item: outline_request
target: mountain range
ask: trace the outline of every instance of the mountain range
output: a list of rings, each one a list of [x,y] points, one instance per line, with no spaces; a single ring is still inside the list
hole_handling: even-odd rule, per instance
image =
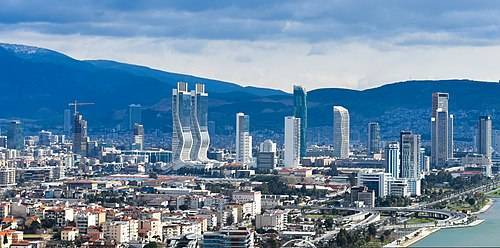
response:
[[[255,87],[244,87],[234,83],[163,71],[141,66],[106,60],[78,60],[58,52],[46,49],[21,45],[0,43],[0,119],[20,118],[38,128],[62,127],[63,110],[68,108],[68,103],[76,99],[83,102],[94,102],[95,105],[81,107],[92,128],[112,128],[125,124],[127,117],[127,105],[132,104],[144,105],[143,120],[146,129],[161,129],[168,132],[171,128],[171,115],[170,111],[171,91],[179,80],[187,82],[192,86],[197,82],[204,83],[209,94],[209,120],[215,123],[216,132],[222,133],[226,132],[230,133],[235,121],[235,112],[245,112],[251,116],[251,128],[253,132],[282,132],[284,116],[292,114],[293,108],[293,99],[290,94],[279,90]],[[401,129],[409,129],[422,134],[425,140],[429,138],[430,120],[431,94],[438,91],[450,93],[450,110],[455,116],[455,131],[457,141],[471,141],[479,115],[490,114],[495,119],[500,102],[500,84],[496,82],[486,82],[467,80],[452,79],[448,80],[423,80],[392,83],[379,87],[363,90],[356,90],[333,88],[314,89],[308,92],[308,110],[309,140],[329,141],[333,105],[342,105],[350,111],[351,119],[351,127],[353,139],[364,140],[367,123],[371,121],[380,121],[383,138],[395,138]]]

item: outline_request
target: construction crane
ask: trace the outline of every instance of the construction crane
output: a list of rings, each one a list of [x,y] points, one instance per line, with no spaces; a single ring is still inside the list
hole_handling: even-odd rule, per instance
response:
[[[74,101],[68,104],[68,106],[73,106],[74,108],[74,115],[78,114],[77,113],[77,106],[92,105],[96,103],[91,102],[86,102],[88,103],[83,102],[83,103],[81,102],[77,102],[77,100],[74,100]]]

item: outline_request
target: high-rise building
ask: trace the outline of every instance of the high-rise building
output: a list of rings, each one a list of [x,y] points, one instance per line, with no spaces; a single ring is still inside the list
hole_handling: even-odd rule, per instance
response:
[[[479,118],[478,129],[478,133],[477,135],[478,139],[477,146],[478,144],[477,151],[478,153],[483,155],[491,160],[493,151],[492,148],[492,120],[490,116],[482,116]]]
[[[72,119],[71,110],[69,109],[65,109],[64,112],[64,127],[63,125],[64,133],[65,135],[69,135],[71,133]]]
[[[287,116],[285,119],[285,145],[284,163],[285,167],[289,167],[293,168],[299,166],[300,162],[300,149],[301,144],[300,140],[301,120],[302,119],[291,116]]]
[[[128,115],[129,113],[128,120],[128,128],[129,130],[133,130],[134,126],[134,124],[142,124],[142,106],[139,104],[130,104],[128,110]]]
[[[453,116],[449,115],[448,104],[449,94],[437,92],[432,94],[432,103],[431,126],[431,137],[432,141],[431,148],[431,162],[434,167],[442,167],[446,164],[447,160],[453,157]]]
[[[143,150],[144,148],[144,129],[143,125],[136,123],[134,124],[133,135],[133,145],[132,145],[135,150]]]
[[[414,134],[410,132],[401,132],[400,136],[401,143],[400,150],[401,156],[400,154],[401,159],[400,164],[401,162],[401,173],[400,178],[419,178],[420,172],[420,164],[419,160],[420,156],[420,146],[421,140],[420,135]]]
[[[349,158],[349,144],[350,126],[350,122],[349,113],[347,109],[341,106],[333,106],[333,133],[334,151],[334,155],[339,158]]]
[[[301,122],[300,133],[300,157],[304,157],[307,156],[307,142],[306,138],[307,130],[307,94],[305,89],[301,86],[295,85],[293,90],[294,96],[294,117],[300,118]]]
[[[380,153],[381,151],[381,146],[380,127],[378,122],[370,122],[368,125],[368,152],[369,154],[373,154]]]
[[[399,178],[400,170],[400,150],[399,143],[397,142],[390,142],[386,145],[384,154],[385,158],[385,164],[386,172],[391,174],[394,178]]]
[[[420,135],[414,134],[407,132],[402,132],[400,137],[401,143],[400,154],[401,152],[401,162],[400,160],[401,168],[401,178],[408,179],[408,185],[411,195],[419,196],[421,193],[421,177],[422,173],[420,169],[421,164],[420,163],[421,154],[420,153],[421,143],[421,139]]]
[[[450,114],[449,116],[448,125],[448,159],[454,158],[454,136],[454,115]]]
[[[88,141],[87,125],[87,121],[83,119],[83,117],[81,113],[75,113],[72,131],[73,131],[73,148],[72,146],[73,153],[78,154],[82,156],[87,156],[87,146],[89,139]]]
[[[236,161],[244,165],[250,164],[252,160],[252,137],[250,134],[250,116],[243,113],[237,113],[236,116]]]
[[[208,161],[207,155],[210,142],[208,127],[208,95],[205,91],[205,84],[195,84],[195,90],[191,91],[192,103],[192,110],[191,112],[192,116],[191,120],[192,122],[191,126],[193,137],[193,145],[191,151],[191,160],[198,161]]]
[[[172,143],[173,159],[176,161],[208,161],[207,154],[210,141],[208,131],[208,95],[203,84],[197,84],[195,90],[188,92],[188,83],[182,82],[177,83],[177,89],[173,89],[172,98],[172,118],[173,124]]]
[[[9,149],[13,149],[20,150],[24,148],[24,138],[22,125],[21,121],[17,120],[14,120],[9,123],[9,126],[7,134],[7,146]]]

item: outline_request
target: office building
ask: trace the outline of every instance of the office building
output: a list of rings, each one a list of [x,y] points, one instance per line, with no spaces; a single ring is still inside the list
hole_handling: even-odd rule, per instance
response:
[[[89,139],[88,141],[87,125],[87,121],[83,119],[83,117],[81,113],[75,113],[72,131],[73,131],[73,145],[72,149],[73,153],[78,154],[82,156],[87,156],[87,146]]]
[[[390,181],[389,186],[389,195],[393,196],[406,197],[412,196],[411,195],[411,194],[408,183],[408,179],[394,179]]]
[[[371,190],[375,192],[375,197],[386,197],[389,193],[389,184],[393,178],[390,173],[380,172],[359,172],[357,175],[357,186],[364,186]]]
[[[394,178],[399,178],[400,170],[400,150],[399,143],[397,142],[389,142],[386,146],[384,151],[386,172],[391,174]]]
[[[293,90],[294,96],[294,117],[300,118],[300,156],[301,158],[306,156],[307,148],[307,142],[306,138],[307,132],[307,94],[305,89],[301,86],[295,85]]]
[[[39,142],[38,140],[39,145],[44,146],[49,146],[53,143],[52,142],[53,137],[52,132],[44,130],[43,130],[39,132]]]
[[[144,148],[144,129],[143,125],[136,123],[134,124],[133,133],[133,145],[134,150],[143,150]]]
[[[64,112],[64,121],[63,126],[64,134],[66,135],[70,135],[71,133],[72,119],[71,110],[69,109],[65,109]]]
[[[350,121],[349,114],[348,110],[341,106],[333,106],[333,135],[334,149],[334,154],[337,158],[341,158],[341,159],[349,157],[349,145],[350,125]]]
[[[22,125],[21,121],[17,120],[13,120],[9,124],[7,135],[7,145],[9,149],[23,150],[24,146],[24,138]]]
[[[285,140],[284,163],[285,167],[293,168],[299,166],[300,162],[300,144],[301,146],[300,137],[300,133],[301,127],[300,129],[301,122],[300,118],[298,118],[291,116],[286,116],[285,119]]]
[[[275,143],[270,140],[266,140],[260,144],[260,148],[258,153],[257,156],[257,169],[262,170],[271,170],[275,169],[277,164],[276,143]]]
[[[368,140],[367,144],[368,152],[369,154],[373,154],[380,153],[381,151],[381,146],[380,127],[378,122],[370,122],[368,125]]]
[[[3,187],[15,186],[16,184],[16,170],[14,167],[2,166],[0,168],[0,186]]]
[[[420,182],[422,175],[420,159],[421,159],[421,139],[420,135],[414,134],[410,132],[401,132],[400,138],[401,142],[400,152],[401,162],[400,160],[401,168],[400,178],[408,179],[408,185],[411,195],[420,196]]]
[[[236,116],[236,161],[244,165],[249,165],[252,160],[252,137],[250,134],[250,119],[249,115],[245,115],[244,113],[237,113]]]
[[[205,248],[236,248],[234,247],[243,248],[254,248],[254,235],[253,230],[242,227],[236,229],[223,229],[217,232],[204,232],[203,237],[202,247]]]
[[[449,115],[448,104],[449,94],[437,92],[432,94],[432,102],[431,125],[431,164],[435,167],[442,167],[446,165],[447,160],[453,157],[453,116]]]
[[[208,161],[207,154],[210,141],[208,133],[208,95],[203,84],[197,84],[194,91],[188,91],[188,84],[180,81],[177,85],[177,89],[173,89],[172,98],[172,118],[173,122],[172,145],[173,157],[174,161]]]
[[[133,130],[134,126],[134,124],[142,124],[142,106],[139,104],[130,104],[128,110],[128,128],[129,130]]]
[[[493,149],[492,148],[492,120],[490,116],[481,116],[479,119],[478,128],[478,132],[477,136],[478,138],[477,147],[477,151],[480,155],[481,154],[490,159],[492,158]]]
[[[401,142],[400,153],[401,160],[400,162],[401,166],[401,170],[400,177],[403,178],[419,178],[420,172],[420,164],[419,160],[420,156],[420,144],[421,142],[420,135],[414,134],[407,132],[402,132],[400,138]]]

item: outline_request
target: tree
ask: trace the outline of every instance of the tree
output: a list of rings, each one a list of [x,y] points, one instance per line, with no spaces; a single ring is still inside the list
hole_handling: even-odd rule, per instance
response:
[[[377,228],[373,225],[375,224],[370,224],[368,227],[368,233],[370,237],[375,237],[377,233]]]
[[[144,248],[159,248],[159,245],[155,242],[149,242],[148,244],[143,247]]]
[[[325,220],[325,227],[328,229],[332,229],[334,225],[334,221],[332,217],[327,217]]]

